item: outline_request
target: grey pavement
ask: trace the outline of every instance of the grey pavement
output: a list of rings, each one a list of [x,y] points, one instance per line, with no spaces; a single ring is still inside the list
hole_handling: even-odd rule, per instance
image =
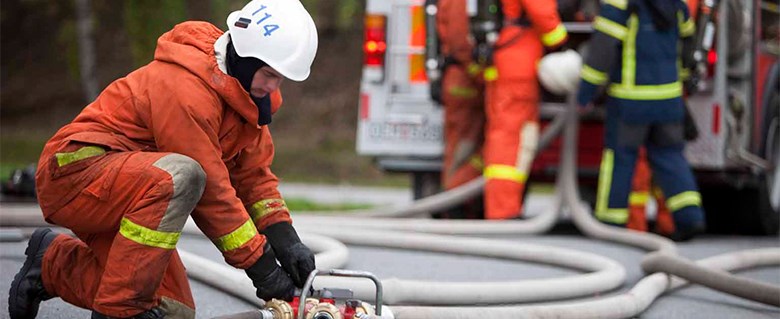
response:
[[[395,278],[441,281],[495,281],[553,277],[574,274],[572,270],[545,265],[486,258],[384,248],[350,246],[350,257],[346,268],[372,272],[381,278]],[[691,286],[665,294],[657,300],[639,318],[780,318],[780,309],[717,292],[701,286]],[[644,252],[638,249],[617,244],[586,238],[563,227],[558,227],[550,234],[535,236],[502,236],[497,239],[579,249],[612,258],[625,266],[627,271],[627,282],[616,291],[593,297],[598,298],[627,291],[644,276],[639,265]],[[690,242],[678,245],[681,255],[693,259],[699,259],[728,252],[764,247],[780,247],[780,237],[702,236]],[[194,298],[197,306],[198,318],[211,318],[215,316],[251,310],[251,305],[191,279]],[[8,318],[7,306],[8,288],[15,272],[22,266],[25,243],[0,243],[0,318]],[[56,299],[42,303],[39,318],[89,318],[89,312],[69,305],[60,300]],[[222,263],[222,256],[207,239],[197,236],[183,236],[179,244],[179,249],[183,249]],[[780,266],[743,270],[739,275],[780,286]],[[533,195],[530,199],[542,208],[549,202],[549,198]],[[324,191],[305,191],[301,194],[324,193]],[[290,191],[281,190],[288,197],[293,197]]]

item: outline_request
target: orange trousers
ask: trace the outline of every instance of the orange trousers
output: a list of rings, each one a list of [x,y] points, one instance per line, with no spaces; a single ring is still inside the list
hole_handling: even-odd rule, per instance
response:
[[[543,49],[536,32],[515,27],[503,29],[498,43],[513,43],[509,46],[495,52],[494,58],[497,75],[496,79],[488,79],[486,86],[486,109],[487,121],[484,152],[485,168],[483,175],[486,181],[485,190],[485,219],[506,219],[518,217],[522,210],[522,195],[535,154],[539,135],[538,112],[539,88],[536,76],[536,64],[542,55]]]
[[[462,66],[454,65],[446,68],[442,81],[442,101],[444,105],[444,146],[442,180],[442,184],[445,190],[451,189],[473,180],[482,174],[483,164],[481,153],[484,139],[485,113],[483,105],[484,100],[480,85],[473,80]]]
[[[40,169],[39,174],[45,174],[39,185],[39,194],[54,192],[51,188],[74,187],[79,195],[65,203],[56,203],[52,200],[41,201],[46,221],[70,229],[78,238],[60,234],[44,254],[42,279],[47,292],[77,306],[93,310],[112,317],[129,317],[156,306],[162,307],[170,318],[194,318],[194,303],[183,265],[174,247],[155,244],[156,236],[180,233],[187,216],[199,199],[203,190],[188,190],[186,183],[177,183],[176,177],[160,165],[164,158],[170,158],[171,153],[127,152],[109,152],[60,167],[56,160]],[[193,191],[187,204],[176,200],[182,191]],[[172,217],[169,213],[175,208],[184,210],[186,214]],[[44,207],[60,207],[53,212]],[[180,155],[172,154],[179,158],[190,159]],[[136,241],[146,241],[145,245]]]
[[[651,194],[655,199],[657,204],[656,225],[656,232],[660,234],[670,236],[675,230],[675,225],[671,213],[665,204],[665,198],[660,188],[653,185],[652,180],[651,172],[645,149],[640,147],[639,154],[632,182],[632,189],[629,200],[629,218],[626,227],[635,230],[645,232],[648,230],[646,216],[646,206]]]

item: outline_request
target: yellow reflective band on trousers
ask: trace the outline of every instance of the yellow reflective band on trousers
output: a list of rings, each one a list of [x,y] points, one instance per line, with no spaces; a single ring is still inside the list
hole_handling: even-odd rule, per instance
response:
[[[671,83],[658,85],[645,85],[627,86],[620,84],[614,84],[609,86],[608,90],[608,94],[613,97],[630,100],[663,100],[675,98],[682,96],[682,84],[680,81]]]
[[[582,79],[592,84],[597,85],[601,85],[607,82],[608,78],[607,74],[599,71],[593,68],[586,64],[584,64],[581,71],[581,75]]]
[[[667,199],[666,203],[669,210],[673,212],[689,206],[701,206],[702,202],[700,193],[696,191],[686,191],[673,196]]]
[[[544,45],[548,47],[555,46],[561,43],[567,36],[567,31],[562,23],[560,23],[551,31],[546,33],[541,36],[541,40]]]
[[[120,223],[120,233],[126,238],[137,243],[147,246],[156,247],[166,249],[174,249],[180,237],[181,233],[179,232],[164,232],[150,229],[135,223],[126,218],[123,218]]]
[[[468,87],[452,86],[447,92],[453,96],[461,98],[472,98],[476,97],[478,94],[478,90],[472,87]]]
[[[629,213],[628,209],[609,209],[602,211],[596,211],[595,214],[596,218],[601,221],[614,224],[625,225],[628,221],[629,217]]]
[[[253,221],[257,221],[262,218],[274,212],[282,210],[288,210],[285,201],[282,199],[267,199],[259,201],[252,205],[249,212]]]
[[[73,152],[63,153],[56,153],[55,156],[57,158],[58,166],[62,167],[71,163],[91,157],[100,155],[105,154],[106,151],[103,148],[95,146],[85,146]]]
[[[603,0],[604,3],[615,7],[622,10],[626,10],[627,6],[627,0]]]
[[[610,149],[605,149],[603,153],[599,174],[596,207],[595,209],[597,213],[601,211],[607,211],[609,195],[611,187],[613,169],[614,167],[614,152]]]
[[[645,205],[649,200],[649,192],[631,192],[629,196],[629,204],[630,206],[634,206]]]
[[[488,165],[483,173],[484,179],[495,179],[508,180],[513,181],[519,183],[524,183],[527,179],[527,174],[518,170],[516,167],[508,165],[495,165]]]
[[[215,245],[220,251],[224,252],[232,250],[240,247],[246,243],[258,234],[255,226],[251,220],[247,220],[244,224],[232,232],[214,240],[213,241]]]
[[[627,34],[627,30],[625,26],[605,18],[601,16],[597,16],[594,20],[593,24],[593,28],[608,35],[621,41],[625,39]]]

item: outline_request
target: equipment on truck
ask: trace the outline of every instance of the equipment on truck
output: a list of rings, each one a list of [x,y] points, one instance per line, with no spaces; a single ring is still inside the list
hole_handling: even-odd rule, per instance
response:
[[[780,145],[780,110],[777,85],[780,74],[778,63],[776,20],[779,12],[768,1],[702,0],[697,21],[700,72],[696,88],[700,91],[688,99],[691,114],[700,132],[699,137],[687,145],[685,153],[695,172],[701,189],[710,231],[732,233],[777,233],[779,225],[780,187]],[[438,193],[441,167],[443,116],[441,106],[430,98],[430,84],[425,62],[437,59],[436,54],[427,53],[426,44],[435,32],[426,31],[432,13],[426,14],[425,5],[436,1],[410,0],[368,0],[366,4],[366,55],[360,91],[357,142],[357,153],[375,158],[378,166],[385,171],[411,173],[416,199]],[[582,119],[578,153],[580,186],[595,185],[603,144],[603,114],[597,112]],[[538,153],[531,171],[531,181],[550,180],[556,174],[560,153],[554,146]],[[543,125],[564,110],[565,97],[547,90],[539,112]],[[592,30],[590,22],[563,21],[570,36],[570,48],[586,43]],[[487,3],[500,1],[468,1],[475,13]],[[368,43],[381,43],[380,50],[369,50]],[[586,187],[581,190],[587,196],[592,190]],[[592,3],[582,0],[582,6]],[[593,16],[589,13],[574,16]]]

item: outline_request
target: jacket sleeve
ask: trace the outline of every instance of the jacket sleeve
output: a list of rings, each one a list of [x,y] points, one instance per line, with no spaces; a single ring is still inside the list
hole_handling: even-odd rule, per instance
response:
[[[689,7],[685,5],[682,5],[678,13],[678,24],[679,32],[682,44],[681,53],[681,61],[680,76],[681,80],[686,81],[690,79],[690,72],[695,69],[694,53],[696,49],[695,35],[696,29],[695,23],[689,12]]]
[[[521,0],[522,9],[525,11],[534,28],[539,35],[542,43],[545,47],[550,48],[558,47],[565,43],[568,37],[568,34],[561,20],[557,10],[557,0]],[[517,2],[504,0],[503,3],[512,2]]]
[[[437,16],[437,29],[442,43],[446,48],[448,52],[446,52],[460,64],[467,67],[472,61],[472,55],[473,45],[469,39],[470,29],[465,0],[450,0],[448,1],[440,1]]]
[[[581,71],[581,81],[576,101],[581,105],[586,105],[593,100],[599,87],[606,84],[609,80],[609,75],[618,60],[618,53],[628,32],[626,25],[629,14],[627,10],[627,0],[605,0],[600,10],[600,15],[595,18],[593,24],[594,31],[589,42],[589,51],[585,57]]]
[[[227,262],[237,268],[248,268],[262,255],[265,238],[257,230],[231,184],[227,168],[222,160],[222,154],[217,131],[221,124],[222,102],[217,96],[197,80],[181,77],[176,82],[177,89],[164,89],[164,83],[160,84],[161,88],[150,90],[149,97],[150,127],[159,151],[176,153],[188,156],[198,162],[206,173],[206,186],[201,199],[191,215],[198,226],[222,253]]]
[[[274,154],[274,147],[271,135],[267,127],[263,127],[260,136],[253,144],[242,151],[236,160],[236,164],[231,170],[231,177],[238,193],[258,230],[262,230],[271,225],[281,222],[291,223],[289,209],[278,191],[278,179],[272,172],[270,168]]]

